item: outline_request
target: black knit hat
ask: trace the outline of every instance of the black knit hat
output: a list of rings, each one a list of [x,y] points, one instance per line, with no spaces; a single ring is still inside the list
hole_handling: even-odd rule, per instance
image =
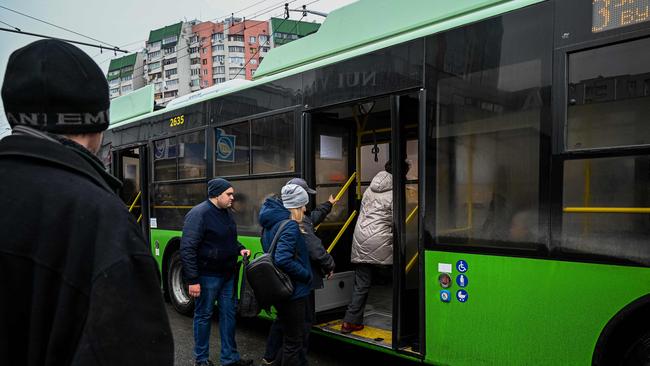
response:
[[[232,186],[230,182],[225,179],[221,178],[216,178],[208,181],[208,197],[215,197],[219,196],[228,189]]]
[[[6,115],[11,126],[24,125],[44,131],[60,134],[78,134],[104,131],[109,125],[109,108],[110,104],[108,86],[105,76],[96,63],[84,52],[71,44],[58,40],[47,39],[37,41],[15,51],[10,55],[1,92]]]

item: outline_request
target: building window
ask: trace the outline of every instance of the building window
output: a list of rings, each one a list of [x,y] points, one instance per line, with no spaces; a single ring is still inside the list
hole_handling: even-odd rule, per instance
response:
[[[251,69],[251,76],[255,76],[254,75],[256,71],[256,69]]]
[[[164,92],[164,98],[169,98],[176,97],[178,94],[178,90],[172,90],[174,91],[170,91]]]
[[[160,68],[161,64],[161,62],[159,61],[157,62],[156,62],[149,64],[149,69],[152,70],[159,68]]]
[[[271,49],[268,47],[260,47],[260,51],[263,52],[267,52]]]
[[[250,48],[250,53],[253,54],[255,54],[257,52],[257,48],[253,47]]]
[[[244,36],[240,34],[232,34],[227,36],[229,41],[244,42]]]
[[[109,86],[115,86],[120,84],[120,79],[118,78],[116,78],[109,81]]]
[[[161,47],[161,43],[160,41],[156,41],[158,42],[149,43],[147,47],[149,48],[147,49],[159,49]]]
[[[203,75],[208,75],[208,69],[203,69]]]
[[[170,80],[166,82],[166,86],[169,87],[178,85],[179,81],[178,79],[173,79],[175,80]]]
[[[172,46],[174,47],[165,48],[164,50],[164,54],[167,55],[171,54],[176,52],[176,46]]]
[[[125,81],[132,80],[133,76],[132,74],[127,74],[129,75],[125,75],[121,77],[121,81]]]
[[[237,75],[245,75],[243,71],[243,68],[229,68],[229,73],[231,77],[233,77]]]
[[[110,89],[110,93],[113,94],[119,93],[120,89],[119,87],[117,88]]]
[[[218,62],[223,63],[225,60],[225,56],[223,55],[218,55],[213,57],[213,62]]]
[[[178,38],[177,34],[172,36],[170,36],[163,39],[162,42],[163,45],[177,42]]]
[[[197,53],[199,48],[197,47],[192,47],[188,49],[188,51],[190,54],[195,53]]]
[[[253,59],[250,59],[249,62],[251,65],[255,65],[257,64],[257,60]]]
[[[198,35],[193,35],[195,36],[190,37],[190,43],[193,43],[198,42],[199,38]]]
[[[224,45],[222,44],[219,44],[212,46],[212,52],[214,53],[220,51],[224,51]]]
[[[203,48],[202,49],[202,53],[205,55],[207,52],[207,48],[205,47]]]
[[[267,35],[259,35],[259,40],[260,44],[264,44],[264,43],[268,42],[269,39]]]
[[[204,80],[203,83],[203,87],[207,87],[209,84],[208,80]]]
[[[200,63],[200,59],[198,58],[193,58],[195,59],[191,59],[190,62],[191,65],[196,65]]]
[[[203,65],[207,65],[207,59],[202,59],[202,63]]]
[[[225,66],[218,66],[213,68],[213,73],[218,74],[224,74],[225,72]]]
[[[115,77],[120,75],[120,70],[116,70],[114,71],[110,71],[108,74],[108,78],[110,78]]]
[[[160,57],[161,53],[161,51],[156,51],[148,54],[148,58],[151,60]]]
[[[249,39],[249,43],[256,43],[256,37],[254,36],[250,36]]]
[[[173,75],[176,75],[177,73],[177,69],[169,69],[171,70],[166,70],[165,72],[165,76],[168,78]]]
[[[163,65],[168,65],[177,63],[177,58],[175,57],[170,59],[164,60],[163,61]]]
[[[190,85],[191,87],[195,87],[200,85],[200,83],[198,79],[194,79],[196,80],[191,80]]]
[[[229,57],[229,62],[232,64],[243,64],[244,62],[244,57]]]
[[[215,78],[214,80],[216,84],[222,83],[226,81],[226,78]]]
[[[241,46],[229,46],[228,49],[229,52],[243,53],[245,52],[245,48]]]
[[[198,69],[193,69],[189,72],[191,72],[191,75],[198,75],[200,74],[200,70]]]
[[[214,33],[212,36],[212,40],[215,41],[219,41],[224,39],[224,34],[222,33]]]
[[[121,88],[122,93],[128,92],[132,90],[132,85],[126,85]]]

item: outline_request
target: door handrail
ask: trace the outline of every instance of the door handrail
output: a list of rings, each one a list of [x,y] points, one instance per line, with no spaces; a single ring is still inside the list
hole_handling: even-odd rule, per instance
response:
[[[133,202],[130,206],[128,211],[131,212],[132,212],[133,209],[136,203],[139,199],[141,195],[141,191],[139,191],[136,197]]]
[[[332,253],[331,252],[334,248],[338,242],[341,237],[357,214],[357,210],[354,210],[346,221],[342,228],[339,231],[339,232],[330,245],[327,250],[328,253]]]
[[[335,201],[337,201],[340,199],[350,186],[357,174],[355,170],[343,186],[339,191],[335,197]],[[317,231],[322,224],[322,223],[315,227],[314,231]]]
[[[650,207],[564,207],[563,210],[564,213],[612,213],[635,214],[650,214]]]

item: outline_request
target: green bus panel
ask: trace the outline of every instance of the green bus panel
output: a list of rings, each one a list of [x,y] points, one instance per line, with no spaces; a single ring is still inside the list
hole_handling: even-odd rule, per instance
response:
[[[426,362],[441,365],[590,365],[597,338],[609,320],[626,305],[650,292],[650,269],[622,266],[444,252],[428,251],[425,254]],[[447,303],[440,298],[442,288],[438,280],[439,264],[452,266],[451,300]],[[467,262],[466,302],[459,302],[456,295],[460,288],[456,281],[459,272],[455,265],[460,259]]]
[[[172,240],[176,238],[180,239],[182,232],[175,230],[151,229],[151,241],[150,239],[151,247],[151,252],[158,264],[159,269],[162,274],[162,267],[163,259],[167,246],[170,242]],[[261,245],[260,239],[259,237],[245,236],[238,236],[239,242],[251,251],[251,256],[254,256],[259,253],[263,252]],[[157,240],[159,244],[159,250],[157,253],[154,246]]]

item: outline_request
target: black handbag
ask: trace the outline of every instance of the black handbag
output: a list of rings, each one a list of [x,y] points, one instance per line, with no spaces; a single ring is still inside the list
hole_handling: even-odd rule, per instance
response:
[[[288,275],[281,271],[275,264],[273,260],[277,242],[282,231],[291,220],[287,219],[280,224],[275,234],[268,252],[257,257],[248,264],[245,269],[248,283],[253,290],[256,298],[261,308],[267,310],[270,306],[289,299],[293,295],[294,287],[292,282]]]
[[[257,317],[261,310],[252,288],[248,282],[247,277],[246,271],[244,270],[241,277],[241,283],[239,291],[240,297],[238,303],[237,310],[237,314],[241,317]],[[244,255],[243,260],[244,269],[248,267],[249,261],[249,257]]]

